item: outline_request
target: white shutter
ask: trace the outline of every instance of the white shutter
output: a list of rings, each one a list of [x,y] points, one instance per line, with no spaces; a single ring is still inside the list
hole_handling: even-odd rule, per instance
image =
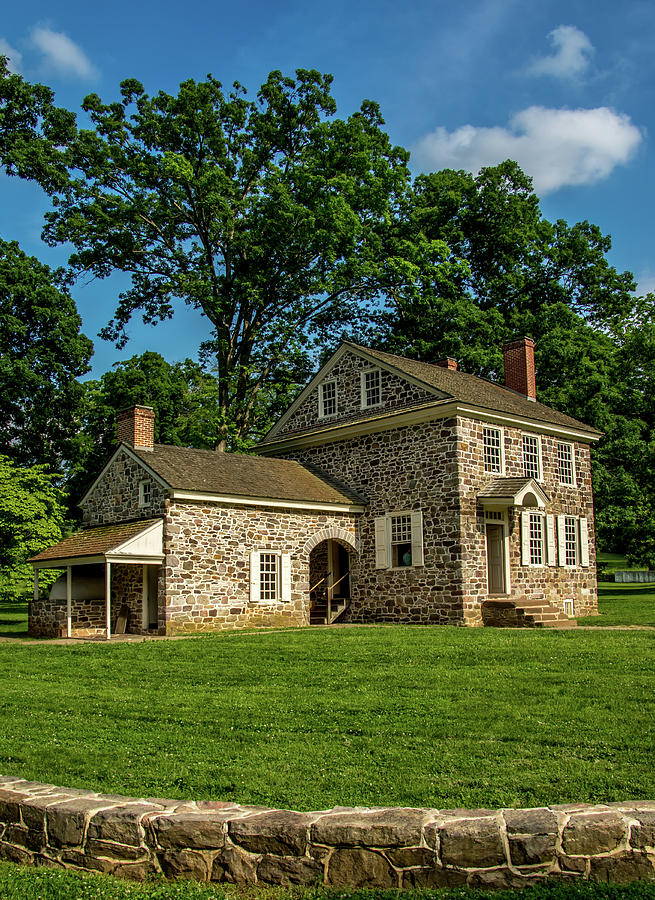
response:
[[[559,515],[557,518],[558,546],[559,555],[558,558],[558,563],[560,567],[564,567],[566,564],[566,545],[565,516]]]
[[[387,520],[386,516],[382,516],[374,518],[375,534],[375,547],[376,569],[384,569],[389,567],[389,554],[387,538]]]
[[[418,510],[411,513],[411,540],[412,566],[420,566],[424,565],[423,534],[423,526],[422,511]]]
[[[281,600],[288,603],[291,599],[291,559],[289,554],[281,554]]]
[[[580,562],[582,567],[589,567],[589,550],[588,527],[588,521],[586,517],[580,517],[579,522],[580,557]]]
[[[260,554],[257,550],[250,553],[250,602],[258,602],[260,598]]]
[[[555,527],[555,516],[549,513],[546,517],[547,539],[547,562],[548,566],[556,566],[556,550]]]
[[[530,562],[530,512],[523,511],[521,514],[521,539],[522,561],[522,565],[528,565]]]

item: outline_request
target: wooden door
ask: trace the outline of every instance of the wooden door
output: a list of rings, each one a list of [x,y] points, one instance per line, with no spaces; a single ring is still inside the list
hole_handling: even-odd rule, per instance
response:
[[[488,594],[501,594],[506,592],[505,566],[504,529],[503,525],[488,524],[486,528],[487,550]]]

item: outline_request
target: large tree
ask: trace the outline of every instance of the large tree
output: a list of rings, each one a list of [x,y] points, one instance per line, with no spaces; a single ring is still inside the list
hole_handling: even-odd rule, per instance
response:
[[[89,370],[92,342],[80,332],[81,321],[72,298],[64,288],[57,286],[55,274],[44,264],[22,252],[17,243],[0,241],[0,452],[25,465],[45,464],[51,472],[62,471],[77,454],[77,434],[83,409],[84,389],[77,379]]]
[[[131,275],[131,286],[120,295],[118,308],[104,335],[122,344],[130,317],[139,310],[148,323],[172,317],[176,300],[201,310],[210,322],[204,352],[215,357],[221,440],[244,441],[252,431],[262,393],[275,391],[276,377],[296,368],[304,372],[307,351],[317,333],[363,321],[369,305],[382,292],[403,295],[447,256],[443,243],[402,245],[391,226],[408,190],[407,152],[390,144],[377,106],[369,101],[346,120],[333,118],[337,106],[330,94],[331,76],[298,69],[294,79],[273,71],[252,100],[237,83],[227,95],[217,80],[183,82],[176,96],[161,92],[150,98],[136,80],[121,83],[122,101],[106,104],[95,94],[83,102],[95,129],[80,132],[68,155],[74,177],[64,190],[57,192],[45,233],[51,243],[69,241],[77,248],[70,261],[73,271],[103,277],[118,269]]]

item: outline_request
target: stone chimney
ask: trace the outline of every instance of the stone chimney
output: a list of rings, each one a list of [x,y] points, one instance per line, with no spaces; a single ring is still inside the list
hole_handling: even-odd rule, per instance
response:
[[[524,395],[530,400],[536,400],[536,391],[534,353],[534,340],[528,337],[524,337],[508,343],[503,346],[505,386]]]
[[[456,371],[458,367],[458,364],[456,359],[448,357],[435,361],[434,365],[446,368],[450,370]]]
[[[146,450],[154,450],[154,423],[155,413],[153,408],[146,406],[134,406],[119,411],[117,417],[117,439],[119,443],[124,442],[130,444],[135,448]]]

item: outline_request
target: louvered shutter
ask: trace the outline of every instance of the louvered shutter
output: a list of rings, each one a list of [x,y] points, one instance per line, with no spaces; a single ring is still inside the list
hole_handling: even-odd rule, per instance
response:
[[[521,514],[521,539],[522,561],[522,565],[528,565],[530,562],[530,512],[523,511]]]
[[[411,534],[412,556],[412,566],[420,566],[424,565],[423,532],[423,525],[422,512],[420,510],[411,512]]]
[[[588,521],[586,517],[580,517],[579,522],[580,557],[580,562],[582,567],[589,567],[589,550],[588,527]]]
[[[281,554],[281,600],[288,603],[291,599],[291,559],[289,554]]]
[[[556,550],[555,527],[555,516],[549,513],[546,518],[547,538],[547,562],[548,566],[556,566]]]
[[[375,517],[374,523],[375,529],[375,547],[376,569],[384,569],[389,567],[389,551],[387,537],[387,516]]]
[[[560,515],[557,517],[558,549],[559,555],[558,559],[560,568],[566,566],[566,543],[565,516]]]
[[[258,602],[260,598],[260,555],[258,551],[253,551],[250,555],[250,602]]]

